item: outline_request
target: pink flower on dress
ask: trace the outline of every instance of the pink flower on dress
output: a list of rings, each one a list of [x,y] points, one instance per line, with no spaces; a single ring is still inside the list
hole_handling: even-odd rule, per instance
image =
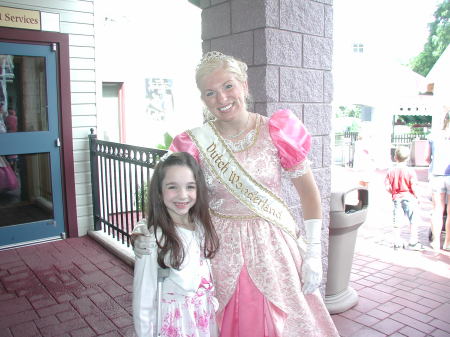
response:
[[[180,334],[178,329],[175,327],[169,324],[162,327],[161,332],[162,334],[163,332],[164,336],[171,337],[181,337],[181,334]]]
[[[198,316],[196,320],[197,326],[198,327],[202,329],[204,329],[208,328],[209,324],[209,315],[205,314]]]
[[[181,317],[179,310],[180,309],[176,309],[175,312],[167,314],[164,318],[163,323],[161,329],[161,335],[169,337],[182,337],[182,335],[179,329],[174,324],[176,320],[177,316],[177,315]]]

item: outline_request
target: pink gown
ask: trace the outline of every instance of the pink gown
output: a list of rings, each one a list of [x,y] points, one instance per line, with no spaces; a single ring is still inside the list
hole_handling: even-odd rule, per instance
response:
[[[276,226],[256,216],[227,191],[203,163],[202,157],[187,133],[182,133],[175,138],[171,146],[172,151],[185,151],[193,155],[203,167],[209,191],[211,215],[220,240],[220,249],[211,262],[217,297],[219,301],[218,320],[221,327],[221,337],[260,337],[339,336],[319,292],[305,296],[301,290],[301,270],[302,260],[295,242],[291,237]],[[279,110],[270,118],[259,116],[256,131],[250,132],[240,148],[236,145],[233,149],[234,156],[250,174],[276,194],[283,196],[282,176],[284,170],[294,170],[305,160],[310,148],[311,137],[297,117],[287,110]]]

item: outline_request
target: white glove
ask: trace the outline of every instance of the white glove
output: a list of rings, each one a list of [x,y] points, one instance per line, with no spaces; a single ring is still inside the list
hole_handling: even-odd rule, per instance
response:
[[[303,285],[302,290],[304,294],[312,294],[320,285],[322,280],[323,274],[321,254],[321,235],[322,219],[310,219],[304,221],[306,236],[306,253],[303,261],[301,274]]]
[[[135,255],[138,259],[145,255],[150,255],[151,241],[151,237],[149,236],[139,235],[135,235],[134,243],[133,248]]]

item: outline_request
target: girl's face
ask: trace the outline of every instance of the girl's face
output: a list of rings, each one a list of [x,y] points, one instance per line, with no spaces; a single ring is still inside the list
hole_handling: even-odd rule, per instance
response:
[[[189,210],[195,205],[196,199],[196,182],[192,170],[186,166],[175,165],[167,168],[161,185],[162,191],[163,201],[173,221],[177,223],[187,223],[189,215]]]
[[[231,121],[241,117],[246,114],[245,95],[247,94],[248,90],[247,82],[242,82],[237,79],[235,75],[224,69],[220,68],[205,76],[200,83],[201,97],[210,112],[220,121]]]

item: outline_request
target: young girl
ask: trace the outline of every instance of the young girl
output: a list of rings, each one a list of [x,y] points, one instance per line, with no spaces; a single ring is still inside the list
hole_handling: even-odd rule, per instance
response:
[[[150,253],[137,258],[135,263],[133,289],[133,314],[136,333],[140,337],[166,336],[193,337],[214,337],[219,335],[215,317],[217,301],[213,296],[213,287],[210,269],[209,259],[213,257],[218,248],[218,238],[211,221],[208,208],[207,189],[203,173],[194,158],[184,151],[172,154],[159,162],[155,169],[150,183],[147,221],[135,228],[133,235],[142,235],[149,241]],[[158,270],[165,270],[168,275],[163,281],[160,303],[157,302],[157,280]],[[159,324],[160,330],[156,331]]]

